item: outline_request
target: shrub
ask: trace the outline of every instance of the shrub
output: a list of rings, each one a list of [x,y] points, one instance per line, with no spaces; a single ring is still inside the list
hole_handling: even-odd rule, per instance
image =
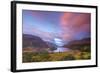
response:
[[[65,60],[75,60],[75,57],[72,55],[70,54],[66,56],[62,59]]]

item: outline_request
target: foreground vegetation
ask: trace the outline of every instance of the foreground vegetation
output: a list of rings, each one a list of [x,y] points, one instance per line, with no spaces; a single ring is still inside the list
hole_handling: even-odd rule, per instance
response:
[[[84,60],[92,58],[91,57],[91,56],[90,52],[85,52],[77,50],[73,50],[66,52],[62,52],[50,53],[44,52],[40,53],[28,52],[23,52],[23,63],[32,62],[41,62],[54,61],[62,61],[75,60]]]

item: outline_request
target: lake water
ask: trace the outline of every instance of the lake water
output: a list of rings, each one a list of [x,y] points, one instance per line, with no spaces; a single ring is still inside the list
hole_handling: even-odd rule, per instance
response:
[[[53,51],[56,52],[62,52],[69,51],[69,48],[67,48],[63,47],[64,44],[62,39],[59,38],[55,38],[54,41],[57,46],[57,49]]]
[[[56,52],[64,52],[69,51],[69,48],[59,47],[55,50],[53,51]]]

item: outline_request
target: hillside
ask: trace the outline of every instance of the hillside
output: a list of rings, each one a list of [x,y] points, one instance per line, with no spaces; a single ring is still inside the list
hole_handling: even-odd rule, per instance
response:
[[[51,51],[56,49],[56,45],[52,43],[43,41],[40,37],[32,35],[27,34],[23,34],[23,51],[27,52],[25,51],[30,52],[41,52],[48,51],[46,52]]]
[[[90,51],[91,42],[90,38],[83,38],[85,39],[77,40],[72,41],[65,45],[63,46],[69,48],[73,50],[85,50],[83,49]]]

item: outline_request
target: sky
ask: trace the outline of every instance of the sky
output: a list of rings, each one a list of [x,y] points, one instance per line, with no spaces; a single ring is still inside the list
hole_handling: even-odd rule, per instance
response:
[[[79,40],[85,38],[90,37],[91,29],[90,31],[91,27],[90,29],[91,25],[91,15],[90,13],[86,13],[72,12],[63,12],[47,11],[43,11],[27,10],[23,10],[22,14],[23,30],[23,34],[31,34],[37,36],[41,38],[45,41],[49,41],[51,42],[55,39],[59,39],[65,43],[69,43],[67,42],[74,40]]]

